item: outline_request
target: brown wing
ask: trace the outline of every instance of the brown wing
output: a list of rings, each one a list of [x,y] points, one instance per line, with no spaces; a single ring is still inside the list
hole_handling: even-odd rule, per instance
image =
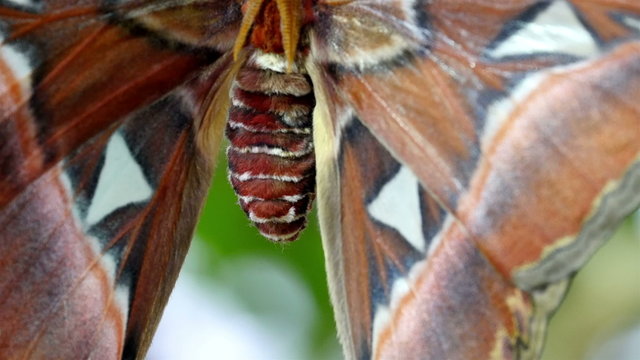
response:
[[[231,58],[221,55],[230,43],[221,29],[217,41],[198,41],[210,30],[220,30],[210,20],[225,17],[225,32],[240,18],[236,2],[189,6],[168,2],[117,2],[114,6],[85,2],[86,6],[60,0],[0,8],[4,43],[0,49],[0,229],[0,348],[5,358],[134,358],[143,357],[184,257],[209,181],[223,122],[225,90]],[[182,16],[190,19],[191,28],[168,21]]]
[[[325,110],[318,110],[316,133],[324,131],[331,135],[316,135],[319,169],[318,196],[333,295],[342,340],[349,358],[536,358],[541,348],[547,317],[560,302],[569,279],[609,235],[622,218],[638,206],[640,138],[640,66],[640,5],[632,1],[418,1],[325,3],[318,6],[319,26],[312,31],[312,52],[316,57],[314,84],[322,86]]]

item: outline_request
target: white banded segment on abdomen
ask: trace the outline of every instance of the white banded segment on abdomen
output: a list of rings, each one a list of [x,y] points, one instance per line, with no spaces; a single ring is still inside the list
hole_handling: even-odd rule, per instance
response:
[[[310,81],[306,74],[299,72],[286,73],[267,69],[259,62],[259,54],[246,62],[239,71],[234,81],[231,91],[232,104],[229,112],[226,132],[231,144],[227,151],[230,181],[240,201],[241,206],[249,218],[264,236],[274,241],[294,241],[305,226],[307,213],[310,209],[315,190],[315,162],[313,146],[311,114],[315,103]]]

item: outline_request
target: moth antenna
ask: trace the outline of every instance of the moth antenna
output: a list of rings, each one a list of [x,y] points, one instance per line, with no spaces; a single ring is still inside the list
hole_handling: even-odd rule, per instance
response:
[[[265,0],[249,0],[245,3],[246,7],[246,11],[243,17],[240,29],[233,48],[233,57],[234,61],[237,61],[239,53],[242,49],[245,43],[249,33],[253,25],[261,7]]]
[[[287,63],[287,72],[291,72],[295,57],[301,30],[301,25],[302,11],[300,1],[296,0],[276,0],[281,19],[280,23],[282,36],[283,46]]]

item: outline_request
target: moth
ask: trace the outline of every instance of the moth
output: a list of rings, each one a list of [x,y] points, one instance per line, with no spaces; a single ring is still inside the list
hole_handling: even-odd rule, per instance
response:
[[[231,177],[244,209],[261,231],[282,242],[296,237],[312,198],[318,207],[332,300],[346,359],[533,359],[541,352],[547,319],[559,304],[571,278],[623,218],[640,205],[640,2],[633,0],[199,0],[1,0],[0,15],[0,349],[7,358],[143,358],[186,253],[210,179],[226,125],[231,142]],[[316,182],[290,191],[277,192],[301,179]],[[236,129],[249,131],[243,142],[234,136]],[[297,132],[305,140],[294,145]]]

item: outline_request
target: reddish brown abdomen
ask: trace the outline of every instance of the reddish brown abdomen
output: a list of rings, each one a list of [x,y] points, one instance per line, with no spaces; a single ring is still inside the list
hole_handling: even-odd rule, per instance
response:
[[[243,66],[237,75],[231,90],[232,105],[229,113],[226,132],[231,144],[227,151],[230,181],[239,198],[241,207],[263,235],[273,241],[294,241],[306,224],[306,216],[310,209],[315,190],[315,162],[312,137],[312,114],[314,99],[310,80],[304,73],[287,73],[266,69],[256,64],[257,56],[253,56]]]

